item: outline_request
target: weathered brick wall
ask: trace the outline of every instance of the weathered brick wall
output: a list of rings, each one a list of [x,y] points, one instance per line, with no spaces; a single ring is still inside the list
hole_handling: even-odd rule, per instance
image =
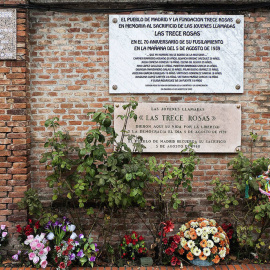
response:
[[[86,115],[87,112],[100,109],[104,104],[129,101],[130,95],[110,95],[108,91],[108,57],[109,53],[108,14],[82,14],[30,11],[30,76],[31,136],[32,142],[30,162],[31,168],[32,186],[40,191],[40,195],[45,199],[49,191],[45,179],[47,175],[44,165],[40,165],[39,160],[43,151],[43,145],[50,134],[45,130],[44,125],[45,120],[56,115],[61,119],[62,126],[79,140],[83,138],[91,123]],[[261,137],[254,150],[256,156],[268,156],[270,147],[269,142],[269,132],[270,128],[269,119],[270,94],[269,83],[270,60],[269,55],[270,48],[269,39],[270,11],[261,10],[254,13],[242,12],[245,16],[245,58],[244,67],[245,88],[243,94],[204,94],[134,95],[139,102],[168,102],[175,103],[179,102],[206,103],[226,103],[231,104],[238,103],[242,104],[242,144],[244,152],[249,152],[249,132],[254,131]],[[231,154],[199,154],[201,161],[195,173],[194,188],[192,194],[183,194],[186,204],[187,216],[202,216],[209,217],[213,216],[211,206],[205,198],[211,189],[210,181],[217,176],[226,181],[230,180],[230,172],[227,168],[227,163],[235,155]],[[162,160],[176,161],[180,158],[181,154],[161,154],[157,156]],[[186,215],[182,213],[178,217],[185,219]],[[144,12],[135,12],[132,14],[144,14]],[[163,13],[154,11],[147,14]]]
[[[11,235],[17,230],[13,224],[24,223],[26,219],[26,211],[18,212],[16,204],[23,196],[28,187],[30,174],[29,163],[28,159],[30,146],[30,126],[29,122],[28,89],[29,82],[28,77],[28,69],[27,65],[28,61],[27,41],[28,37],[27,22],[27,12],[24,10],[17,9],[17,56],[16,60],[12,60],[6,61],[0,60],[0,224],[6,224]],[[24,3],[27,1],[4,1],[8,8],[8,4]],[[0,1],[2,5],[3,1]]]

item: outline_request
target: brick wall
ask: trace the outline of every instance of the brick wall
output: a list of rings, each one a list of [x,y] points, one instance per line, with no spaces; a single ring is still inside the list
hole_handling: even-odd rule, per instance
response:
[[[0,223],[8,226],[11,235],[15,232],[14,223],[23,222],[26,220],[26,211],[17,211],[16,203],[23,197],[23,193],[27,190],[29,183],[30,169],[28,160],[30,145],[30,132],[28,110],[29,110],[28,101],[28,87],[29,83],[28,76],[28,69],[27,65],[28,61],[27,42],[28,37],[27,24],[27,12],[24,10],[17,9],[17,59],[8,61],[0,60]],[[4,1],[6,5],[19,3],[25,3],[25,1]]]
[[[109,95],[108,86],[108,57],[109,53],[108,38],[108,14],[89,14],[30,11],[29,17],[30,85],[30,112],[31,122],[29,126],[27,115],[27,71],[26,67],[25,34],[24,28],[20,28],[19,35],[24,34],[18,44],[18,61],[0,61],[0,78],[4,83],[0,84],[0,100],[3,104],[0,109],[2,118],[0,122],[1,139],[5,143],[1,150],[1,162],[0,171],[2,178],[4,190],[0,192],[3,196],[1,206],[7,212],[0,217],[11,223],[13,216],[8,216],[15,212],[13,203],[22,196],[22,192],[27,186],[28,172],[27,151],[29,144],[28,130],[30,126],[31,142],[30,164],[31,168],[31,185],[38,190],[44,201],[48,200],[50,191],[45,180],[48,173],[43,165],[39,163],[44,143],[50,134],[45,130],[44,125],[45,119],[58,115],[64,128],[79,141],[83,138],[91,123],[86,115],[87,112],[96,110],[109,103],[129,101],[130,95]],[[254,130],[261,138],[254,150],[256,156],[267,156],[270,148],[269,143],[269,132],[270,128],[269,117],[270,96],[269,85],[270,58],[269,54],[270,48],[269,41],[270,11],[260,10],[254,13],[242,12],[245,16],[245,88],[243,94],[200,94],[134,95],[139,102],[204,103],[226,103],[231,104],[238,103],[242,105],[242,148],[247,154],[249,150],[249,132]],[[211,206],[205,198],[211,189],[210,181],[217,176],[226,181],[230,181],[230,172],[225,164],[235,155],[231,154],[200,154],[201,163],[196,170],[192,194],[181,193],[186,203],[186,214],[181,214],[181,220],[193,216],[200,216],[213,217]],[[182,156],[178,154],[158,154],[158,159],[176,161]],[[18,27],[25,27],[25,13],[19,11]],[[146,14],[143,12],[135,12],[132,14]],[[163,13],[154,11],[148,14]]]

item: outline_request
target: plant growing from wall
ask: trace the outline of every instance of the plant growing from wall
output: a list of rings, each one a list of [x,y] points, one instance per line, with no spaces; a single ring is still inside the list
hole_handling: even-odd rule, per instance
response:
[[[76,207],[84,208],[89,205],[87,213],[93,217],[93,220],[97,220],[98,213],[103,213],[105,222],[103,230],[104,246],[108,246],[108,241],[112,234],[113,230],[107,223],[111,220],[115,210],[120,208],[124,209],[130,206],[145,206],[145,199],[143,191],[150,174],[144,159],[139,155],[134,154],[142,151],[143,147],[141,143],[142,138],[129,135],[126,129],[127,122],[131,119],[136,121],[137,117],[134,111],[138,104],[135,100],[131,100],[128,104],[124,105],[125,114],[119,116],[123,121],[123,128],[118,140],[114,129],[112,123],[114,108],[110,105],[104,106],[104,111],[100,111],[87,114],[92,116],[92,121],[94,124],[88,132],[84,141],[83,147],[78,147],[70,146],[70,138],[69,134],[59,130],[59,119],[55,117],[46,121],[45,126],[52,130],[53,134],[44,145],[46,151],[42,156],[40,162],[45,164],[52,172],[46,179],[49,185],[53,190],[54,194],[52,200],[67,198]],[[115,145],[114,151],[108,155],[106,149],[111,147]],[[132,150],[125,142],[125,138],[132,142]],[[106,230],[110,232],[110,235],[106,234]],[[100,209],[95,212],[95,207]],[[80,219],[77,215],[76,219]]]
[[[187,148],[182,151],[183,156],[180,160],[180,165],[173,165],[171,162],[167,161],[163,163],[158,163],[157,159],[153,156],[148,159],[148,167],[151,172],[150,181],[146,183],[147,187],[146,189],[147,193],[148,205],[144,210],[147,212],[154,214],[154,222],[145,220],[143,216],[141,216],[139,212],[137,213],[146,226],[150,231],[154,240],[154,244],[151,246],[155,248],[156,258],[160,263],[162,260],[162,251],[161,244],[162,244],[164,221],[174,219],[173,213],[176,213],[183,204],[179,190],[185,190],[188,192],[192,192],[192,187],[193,173],[199,160],[190,143]]]
[[[270,163],[270,159],[264,158],[260,158],[253,160],[248,158],[240,151],[237,156],[230,161],[228,165],[232,167],[233,183],[225,183],[217,179],[213,180],[214,189],[208,199],[214,203],[213,208],[214,212],[218,212],[222,210],[227,210],[228,213],[235,222],[235,227],[237,232],[238,242],[240,246],[239,253],[242,256],[250,256],[250,252],[260,254],[262,259],[270,252],[259,252],[266,244],[266,231],[270,226],[270,203],[267,197],[261,194],[258,187],[265,184],[263,180],[257,178],[264,171],[265,171]],[[251,132],[252,141],[255,142],[257,138]]]

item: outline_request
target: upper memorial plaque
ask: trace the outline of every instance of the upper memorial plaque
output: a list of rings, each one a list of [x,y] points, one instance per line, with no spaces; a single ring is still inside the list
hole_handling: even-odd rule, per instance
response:
[[[116,94],[125,93],[243,93],[244,21],[243,15],[232,16],[226,15],[190,15],[186,16],[178,15],[110,15],[109,19],[110,31],[109,45],[110,57],[109,61],[110,75],[110,93]]]
[[[0,9],[0,60],[11,59],[16,59],[16,9]]]

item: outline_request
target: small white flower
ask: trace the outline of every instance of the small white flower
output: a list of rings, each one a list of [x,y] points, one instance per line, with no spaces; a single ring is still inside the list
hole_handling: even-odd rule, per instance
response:
[[[191,221],[190,226],[194,228],[198,227],[198,222],[192,222]]]
[[[207,226],[202,228],[202,233],[204,234],[208,234],[210,232],[210,228]]]
[[[190,239],[190,235],[188,230],[187,229],[184,233],[185,238]]]
[[[187,242],[185,238],[181,238],[181,245],[182,247],[186,245],[187,243]]]
[[[185,232],[187,228],[184,224],[180,227],[180,231],[184,232],[184,230]]]
[[[207,233],[202,233],[201,238],[207,240],[208,240],[209,236]]]
[[[202,233],[202,229],[201,228],[197,228],[196,230],[196,234],[199,236],[201,236]]]
[[[203,253],[206,257],[210,256],[211,252],[209,248],[205,248],[203,249]]]
[[[210,222],[214,225],[212,226],[216,226],[216,221],[214,219],[210,219]]]
[[[212,227],[211,229],[211,233],[214,234],[216,234],[218,231],[216,227]]]
[[[220,253],[219,254],[221,258],[224,258],[226,255],[226,248],[224,248],[218,252]]]
[[[188,246],[191,250],[194,246],[195,248],[195,242],[193,240],[189,240],[187,243]]]
[[[78,235],[74,232],[73,231],[70,237],[70,239],[73,239],[74,240],[77,236]]]
[[[47,236],[47,239],[50,240],[54,239],[55,236],[54,235],[51,231]]]
[[[219,243],[220,241],[221,240],[217,237],[213,236],[213,240],[215,243]]]
[[[192,252],[195,256],[200,256],[201,252],[201,250],[197,247],[195,247]]]
[[[68,226],[68,231],[73,232],[74,232],[74,231],[76,228],[76,226],[72,224],[71,224],[69,225]]]
[[[207,247],[209,248],[213,248],[214,244],[212,240],[207,240]]]
[[[220,237],[221,239],[225,239],[226,238],[225,234],[221,233],[220,232]]]

